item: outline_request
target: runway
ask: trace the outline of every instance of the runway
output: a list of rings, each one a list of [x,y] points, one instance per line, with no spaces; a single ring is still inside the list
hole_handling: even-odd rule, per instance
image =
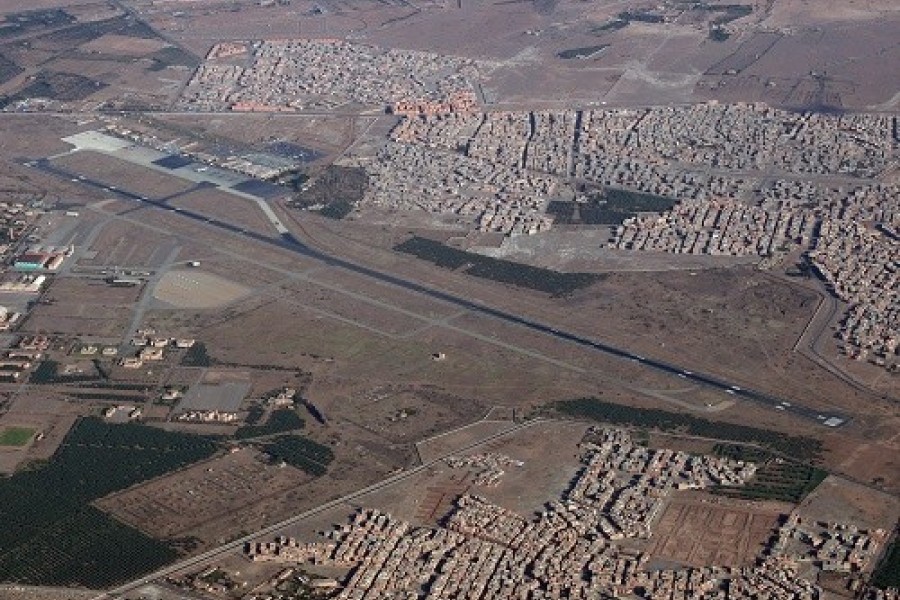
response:
[[[355,263],[310,247],[289,232],[271,236],[247,230],[239,226],[186,209],[170,206],[163,202],[108,185],[54,166],[47,158],[22,162],[27,166],[39,169],[43,172],[88,186],[195,220],[209,227],[241,235],[251,240],[288,250],[303,256],[319,260],[329,265],[438,300],[467,310],[544,334],[569,343],[624,360],[628,360],[654,370],[679,377],[691,382],[721,391],[734,397],[807,419],[825,427],[839,427],[850,421],[848,416],[834,411],[824,412],[756,390],[741,386],[711,374],[691,371],[673,363],[639,355],[630,351],[574,333],[568,332],[522,316],[495,308],[385,272]]]

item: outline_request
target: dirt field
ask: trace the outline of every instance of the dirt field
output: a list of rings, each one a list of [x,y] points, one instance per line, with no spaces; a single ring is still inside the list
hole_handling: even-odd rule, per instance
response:
[[[322,280],[323,284],[307,281],[283,287],[277,294],[281,301],[305,309],[311,317],[324,316],[334,320],[355,325],[387,337],[408,337],[416,331],[429,326],[430,322],[420,317],[418,313],[397,310],[397,306],[380,298],[375,294],[366,295],[335,290],[329,280],[328,273],[323,278],[316,274],[316,280]]]
[[[107,34],[79,47],[83,51],[92,52],[100,54],[106,54],[130,56],[144,56],[170,46],[162,40],[131,37],[114,34]]]
[[[155,199],[161,199],[186,192],[195,185],[191,182],[148,169],[128,161],[88,150],[81,150],[55,159],[54,163],[62,168],[95,180]]]
[[[348,398],[343,403],[339,397],[333,402],[329,417],[348,421],[394,443],[408,443],[417,441],[425,437],[469,423],[484,415],[486,408],[473,399],[457,397],[426,387],[400,386],[384,386],[369,391],[360,397]]]
[[[220,219],[240,226],[248,230],[272,236],[276,231],[270,221],[266,218],[257,204],[251,200],[239,197],[224,191],[213,189],[201,189],[172,198],[169,202],[170,205],[188,209],[210,217]]]
[[[807,520],[834,522],[852,522],[861,528],[891,530],[900,516],[900,499],[895,495],[880,492],[842,478],[828,477],[801,503],[799,510],[802,517]]]
[[[475,487],[474,492],[504,507],[515,511],[528,518],[542,509],[548,500],[559,498],[568,487],[581,466],[579,444],[588,427],[585,423],[549,422],[522,429],[464,453],[499,453],[524,462],[523,467],[507,467],[499,485],[492,487]]]
[[[21,331],[46,334],[79,335],[97,338],[115,338],[123,336],[130,320],[133,305],[136,301],[141,288],[113,288],[101,280],[86,279],[67,277],[57,277],[51,285],[44,298],[46,302],[35,307],[20,328]]]
[[[226,521],[237,522],[250,517],[241,515],[277,510],[284,492],[308,482],[309,477],[298,469],[265,464],[260,454],[250,449],[245,449],[210,460],[99,500],[96,505],[126,523],[156,537],[169,538],[197,535],[206,541],[213,541],[209,536],[211,531],[235,531],[224,526]]]
[[[654,534],[648,552],[652,557],[698,567],[712,565],[732,566],[737,567],[752,564],[777,526],[778,517],[790,511],[791,506],[778,503],[762,503],[728,499],[695,492],[675,493],[654,529]]]
[[[464,447],[486,437],[510,430],[513,426],[512,421],[495,421],[479,421],[467,426],[441,434],[430,437],[421,441],[416,444],[417,450],[423,462],[428,462],[453,451],[458,448]]]
[[[131,226],[124,221],[112,220],[104,226],[88,249],[83,251],[77,265],[109,268],[111,274],[115,269],[155,269],[168,258],[176,247],[172,240],[153,232]]]
[[[249,289],[244,286],[209,273],[194,269],[186,270],[180,269],[169,271],[163,275],[153,291],[154,298],[178,308],[191,309],[211,308],[230,303],[248,293]]]

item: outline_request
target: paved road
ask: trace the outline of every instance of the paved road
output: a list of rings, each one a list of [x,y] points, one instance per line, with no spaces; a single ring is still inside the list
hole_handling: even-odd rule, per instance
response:
[[[198,221],[209,227],[241,235],[250,240],[278,247],[323,262],[328,265],[448,303],[475,313],[487,316],[550,336],[566,342],[618,358],[631,361],[660,372],[677,376],[690,382],[722,391],[738,399],[747,400],[772,409],[791,414],[833,427],[842,425],[850,420],[847,415],[833,411],[825,413],[760,391],[737,385],[713,374],[692,371],[670,362],[643,356],[615,346],[551,326],[529,318],[495,308],[385,272],[351,262],[310,247],[290,233],[284,233],[279,236],[269,235],[246,230],[240,226],[190,210],[171,206],[161,201],[120,189],[55,166],[46,158],[24,163],[46,173],[98,189],[106,193],[123,197]]]

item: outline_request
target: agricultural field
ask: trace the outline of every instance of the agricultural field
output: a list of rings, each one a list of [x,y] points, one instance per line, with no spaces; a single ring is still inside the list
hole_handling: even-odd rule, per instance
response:
[[[216,442],[202,437],[168,432],[141,425],[109,425],[95,418],[84,418],[77,422],[52,458],[44,462],[35,463],[0,481],[0,520],[5,524],[0,533],[0,580],[49,585],[80,585],[99,588],[133,577],[166,563],[178,555],[177,546],[154,540],[117,522],[89,505],[92,501],[112,492],[167,473],[210,456],[218,449]],[[90,561],[92,568],[85,568],[85,560]]]
[[[753,478],[744,485],[732,487],[724,486],[712,489],[714,493],[736,498],[755,500],[772,500],[796,504],[823,482],[827,475],[826,471],[809,465],[785,460],[760,449],[732,444],[717,444],[714,448],[714,453],[731,459],[755,462],[759,467]]]

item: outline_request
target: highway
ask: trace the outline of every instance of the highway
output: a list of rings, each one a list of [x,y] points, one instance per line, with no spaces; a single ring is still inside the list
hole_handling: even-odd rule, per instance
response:
[[[47,159],[23,161],[26,166],[39,169],[43,172],[101,190],[107,194],[129,199],[203,223],[207,226],[244,236],[249,240],[275,246],[311,258],[319,260],[330,266],[348,271],[380,282],[389,284],[483,315],[528,329],[579,346],[621,359],[630,361],[666,374],[677,376],[688,381],[724,392],[737,399],[746,400],[776,410],[804,418],[828,427],[839,427],[850,420],[847,415],[833,411],[822,412],[776,396],[735,384],[715,375],[688,370],[673,363],[648,357],[567,331],[512,313],[495,308],[385,272],[351,262],[310,247],[289,232],[277,236],[248,231],[239,226],[186,209],[167,205],[164,201],[156,200],[115,187],[57,167]]]

